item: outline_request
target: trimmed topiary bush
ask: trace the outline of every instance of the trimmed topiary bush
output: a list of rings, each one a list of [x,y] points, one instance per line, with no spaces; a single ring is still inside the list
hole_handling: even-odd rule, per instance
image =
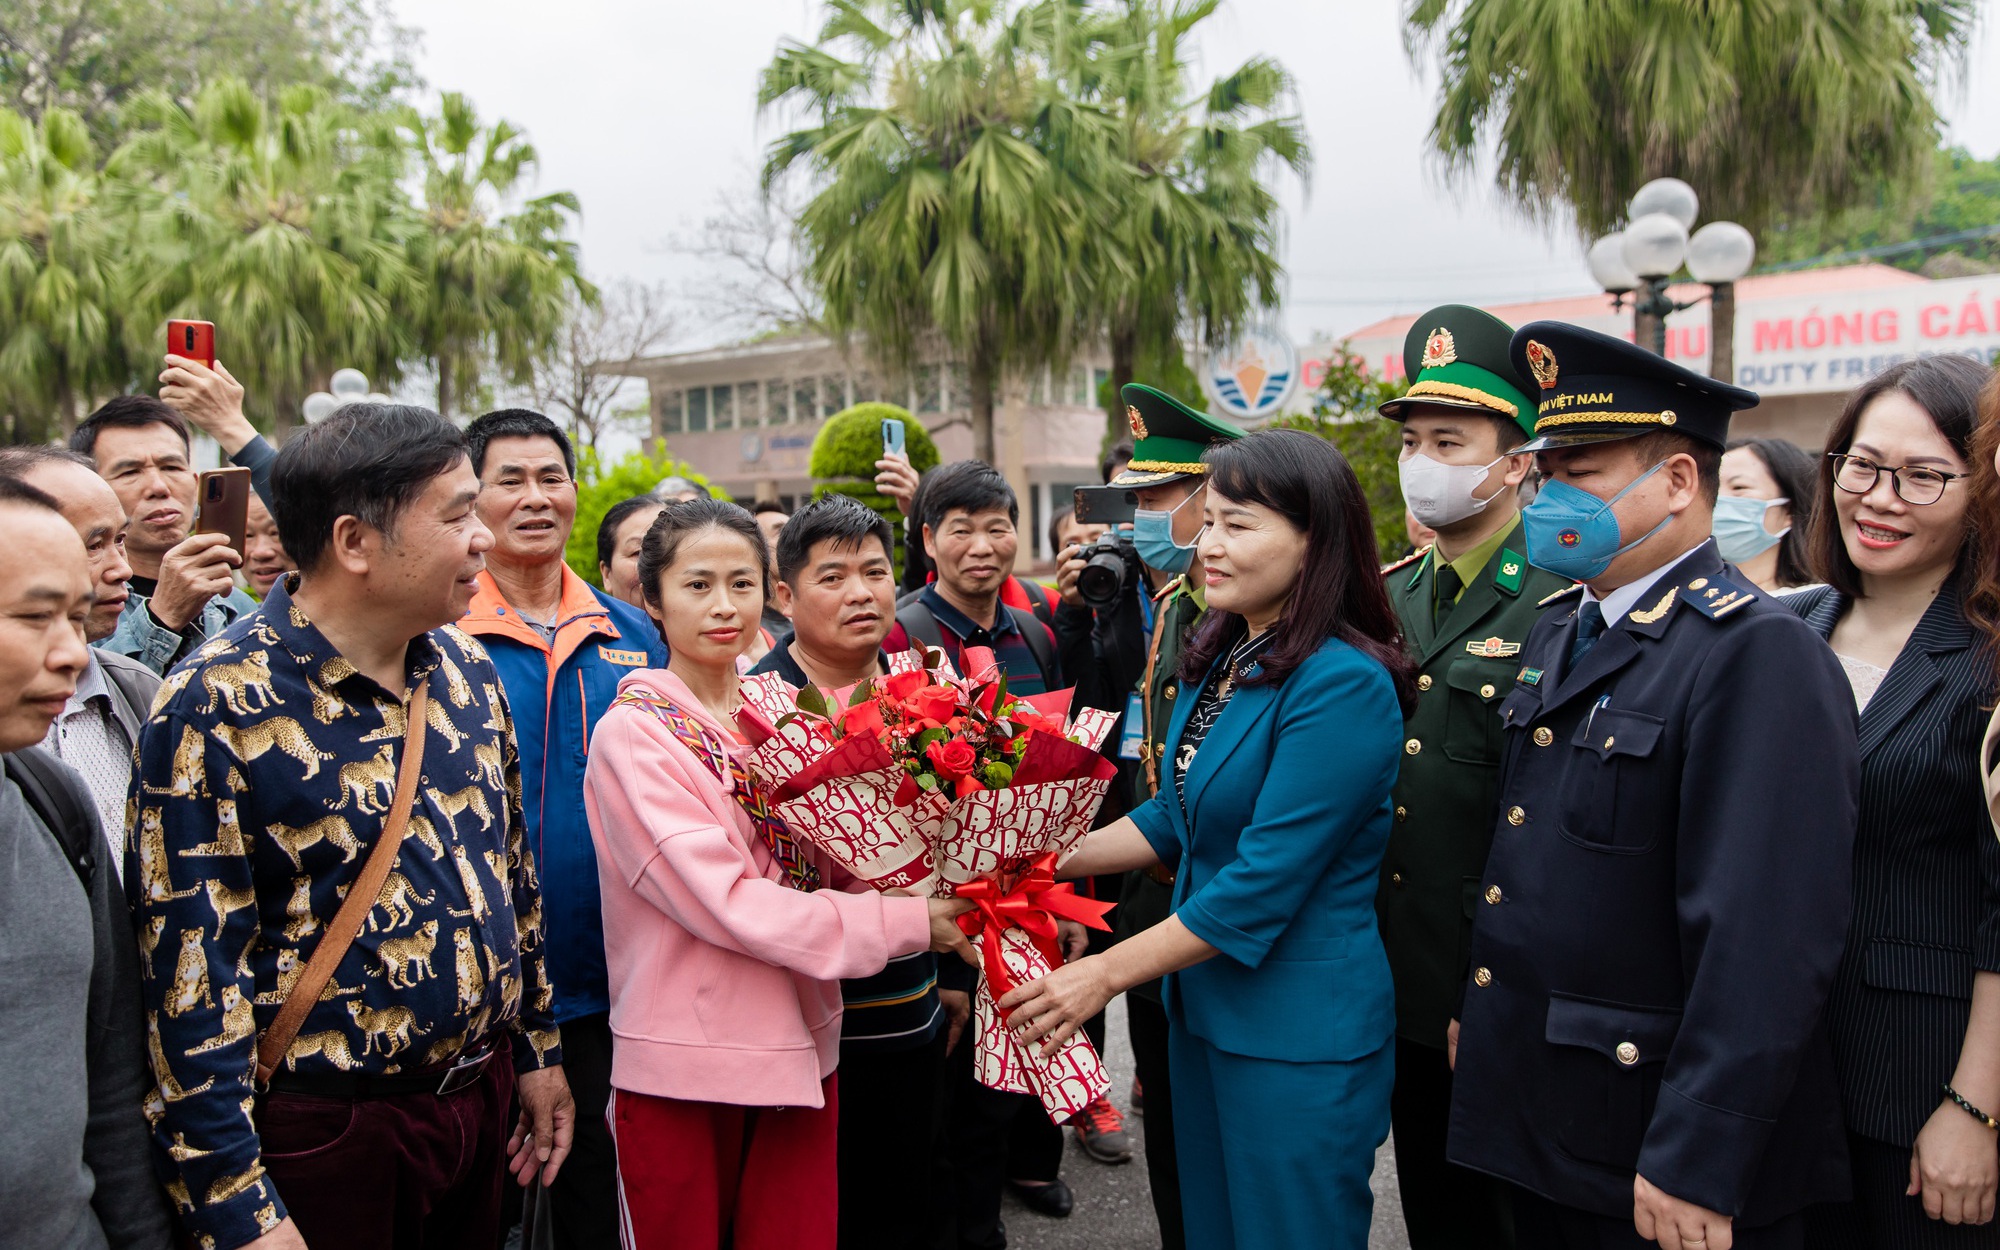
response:
[[[926,428],[906,410],[892,404],[873,402],[855,405],[828,418],[815,437],[809,460],[809,473],[821,483],[814,488],[815,499],[835,492],[855,498],[889,520],[897,542],[892,556],[900,578],[903,562],[903,518],[893,502],[874,488],[875,463],[882,456],[881,421],[891,418],[902,420],[905,427],[905,450],[913,467],[921,474],[939,465],[940,455]]]

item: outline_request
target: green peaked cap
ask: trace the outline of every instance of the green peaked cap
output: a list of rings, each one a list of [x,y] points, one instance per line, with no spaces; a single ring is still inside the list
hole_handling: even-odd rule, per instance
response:
[[[1193,408],[1157,389],[1140,383],[1130,383],[1120,389],[1135,446],[1132,460],[1108,485],[1127,489],[1155,485],[1190,475],[1207,474],[1208,467],[1200,458],[1211,445],[1241,437],[1241,429]]]
[[[1537,409],[1532,388],[1516,371],[1509,351],[1514,328],[1479,308],[1452,304],[1431,309],[1416,319],[1406,337],[1402,362],[1411,385],[1403,396],[1380,405],[1381,416],[1403,421],[1411,407],[1421,404],[1459,408],[1514,420],[1526,434],[1533,435]]]

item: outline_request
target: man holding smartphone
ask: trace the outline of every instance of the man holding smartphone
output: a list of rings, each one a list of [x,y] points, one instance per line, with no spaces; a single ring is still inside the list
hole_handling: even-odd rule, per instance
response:
[[[147,395],[115,397],[85,420],[71,437],[70,448],[92,458],[101,477],[112,486],[129,520],[126,549],[133,571],[128,599],[114,635],[98,646],[133,659],[162,674],[189,651],[256,608],[256,603],[234,585],[231,574],[243,561],[221,534],[192,534],[199,480],[191,465],[191,441],[185,421],[174,409]]]

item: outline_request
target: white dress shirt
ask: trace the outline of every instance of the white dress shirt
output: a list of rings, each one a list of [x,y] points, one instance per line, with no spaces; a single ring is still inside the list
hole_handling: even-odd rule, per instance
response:
[[[1583,601],[1597,601],[1604,616],[1606,630],[1616,627],[1629,612],[1636,607],[1658,583],[1669,578],[1682,562],[1701,548],[1700,544],[1669,564],[1654,570],[1600,598],[1586,584]]]
[[[127,840],[126,811],[132,772],[133,743],[114,714],[107,677],[94,651],[75,691],[55,721],[42,745],[80,775],[96,804],[105,837],[111,851],[110,861],[114,877],[121,881]]]

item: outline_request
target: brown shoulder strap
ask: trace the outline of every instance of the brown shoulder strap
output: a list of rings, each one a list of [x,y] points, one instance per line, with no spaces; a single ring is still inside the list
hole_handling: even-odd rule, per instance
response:
[[[1155,741],[1153,719],[1153,681],[1163,636],[1167,628],[1166,615],[1173,601],[1167,594],[1174,588],[1170,585],[1156,601],[1161,605],[1155,614],[1153,629],[1140,688],[1143,732],[1142,763],[1150,791],[1157,792],[1159,788],[1158,752],[1160,744]]]
[[[404,841],[421,772],[429,695],[427,681],[414,687],[407,706],[404,751],[389,815],[360,873],[273,1021],[260,1040],[257,1053],[256,1078],[261,1089],[288,1055],[289,1047],[371,911]]]

